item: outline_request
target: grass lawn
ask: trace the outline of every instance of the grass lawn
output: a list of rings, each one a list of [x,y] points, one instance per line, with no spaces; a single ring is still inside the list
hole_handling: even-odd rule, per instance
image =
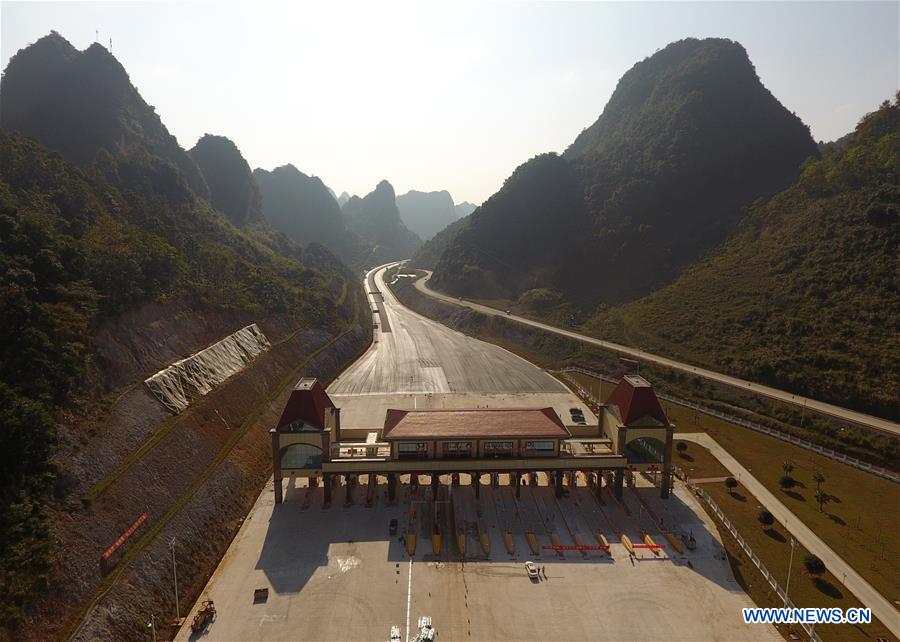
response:
[[[673,454],[673,463],[693,480],[704,478],[714,478],[730,476],[730,472],[706,449],[696,444],[689,442],[685,442],[688,446],[687,450],[680,454],[676,450]],[[676,437],[675,446],[679,442]]]
[[[768,531],[761,529],[756,517],[762,507],[755,497],[739,486],[732,495],[722,484],[703,484],[704,490],[709,493],[781,585],[785,587],[790,557],[790,536],[782,524],[777,522]],[[807,575],[802,561],[808,551],[798,544],[794,554],[789,590],[791,599],[797,607],[838,607],[844,609],[863,606],[850,592],[841,586],[839,579],[827,572],[817,580]],[[769,585],[724,529],[720,529],[727,546],[735,576],[759,606],[783,606]],[[896,640],[879,621],[868,625],[818,625],[817,630],[823,640],[871,641],[880,638]]]
[[[747,468],[800,519],[890,601],[896,604],[900,598],[900,570],[897,535],[900,516],[900,486],[779,440],[738,427],[727,428],[704,426],[705,430]],[[788,493],[779,488],[778,479],[784,474],[781,465],[786,460],[795,467],[791,475],[799,484]],[[819,470],[825,477],[822,487],[830,498],[821,511],[815,499],[816,484],[812,476]]]
[[[662,403],[677,432],[706,432],[727,450],[825,542],[891,602],[900,605],[900,548],[897,537],[900,520],[900,485],[864,472],[780,440],[668,402]],[[699,446],[690,443],[687,452],[695,461],[685,461],[676,454],[672,460],[693,478],[725,476],[724,468],[709,454],[703,455]],[[788,494],[779,488],[778,479],[783,475],[782,464],[788,460],[795,466],[792,475],[799,485]],[[820,510],[815,500],[815,482],[812,475],[818,470],[826,477],[822,487],[832,499]],[[595,390],[601,384],[601,398],[606,399],[613,385],[577,373],[581,385]]]

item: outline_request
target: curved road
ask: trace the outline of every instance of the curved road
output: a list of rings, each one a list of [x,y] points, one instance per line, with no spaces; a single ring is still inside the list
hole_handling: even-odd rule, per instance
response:
[[[427,287],[427,282],[432,275],[431,271],[426,271],[427,277],[415,281],[416,288],[425,295],[447,302],[472,309],[487,315],[501,316],[517,322],[534,327],[650,363],[653,363],[737,388],[751,391],[773,399],[802,406],[809,410],[857,424],[865,427],[900,436],[900,425],[892,421],[801,396],[777,389],[646,352],[642,350],[595,338],[515,315],[507,315],[503,311],[483,305],[459,299],[439,293]]]
[[[890,602],[864,579],[847,563],[826,544],[743,466],[711,437],[705,433],[678,433],[679,439],[696,443],[708,449],[759,501],[803,546],[821,559],[835,578],[844,576],[843,585],[855,595],[863,605],[870,607],[873,613],[891,632],[894,636],[900,638],[900,615]]]
[[[551,393],[572,394],[564,385],[540,368],[503,348],[472,338],[414,312],[399,303],[383,281],[385,266],[370,271],[366,278],[370,300],[378,311],[374,321],[379,325],[375,340],[369,350],[341,374],[327,389],[330,395],[417,394],[520,394]]]
[[[342,427],[355,430],[376,430],[382,426],[387,408],[422,409],[528,407],[552,407],[565,422],[570,408],[580,407],[591,425],[597,420],[587,407],[562,383],[537,366],[498,346],[480,341],[418,314],[399,303],[384,282],[385,265],[367,272],[366,283],[374,321],[378,325],[371,348],[328,386],[328,393],[342,409]]]

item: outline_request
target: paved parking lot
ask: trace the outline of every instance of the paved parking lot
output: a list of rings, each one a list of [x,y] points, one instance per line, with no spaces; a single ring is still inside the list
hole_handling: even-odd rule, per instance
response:
[[[627,489],[624,503],[617,503],[605,488],[598,502],[594,490],[580,485],[558,501],[549,486],[521,487],[519,499],[504,474],[497,489],[483,483],[478,501],[464,474],[461,487],[441,486],[437,514],[441,538],[440,554],[432,551],[435,511],[427,484],[413,493],[407,483],[399,488],[397,506],[386,506],[383,484],[376,486],[373,505],[365,508],[365,477],[354,491],[353,505],[344,507],[344,489],[336,489],[334,505],[321,509],[322,489],[288,488],[285,502],[275,508],[271,483],[263,492],[202,595],[215,601],[218,617],[203,635],[191,638],[187,624],[176,639],[243,640],[387,640],[391,626],[399,626],[405,637],[420,615],[431,615],[440,640],[781,640],[773,627],[742,625],[739,608],[753,605],[734,580],[710,520],[682,487],[665,502],[654,488]],[[668,529],[694,533],[697,549],[679,556],[659,532],[660,519]],[[622,533],[639,545],[646,530],[657,543],[668,546],[657,556],[648,549],[637,549],[633,560],[623,543]],[[611,556],[602,551],[553,551],[551,545],[600,544],[599,532],[609,541]],[[528,579],[522,563],[531,558],[546,572],[537,583]],[[418,536],[412,560],[407,553],[408,528]],[[268,599],[253,602],[256,588],[268,588]],[[387,528],[392,517],[398,520],[398,534],[391,538]]]

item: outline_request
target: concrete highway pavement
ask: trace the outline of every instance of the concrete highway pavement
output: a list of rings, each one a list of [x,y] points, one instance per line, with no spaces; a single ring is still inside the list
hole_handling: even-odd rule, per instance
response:
[[[433,616],[442,639],[557,641],[586,640],[694,640],[773,641],[781,638],[771,625],[745,625],[739,610],[753,604],[734,579],[712,520],[680,485],[666,503],[666,514],[678,515],[677,528],[697,534],[698,547],[688,555],[630,559],[622,545],[613,541],[613,559],[541,552],[535,557],[522,542],[512,555],[496,539],[492,559],[459,561],[450,544],[436,557],[423,540],[411,561],[404,543],[389,534],[389,520],[407,518],[414,499],[404,483],[397,506],[386,506],[384,485],[376,488],[374,506],[363,507],[362,490],[357,490],[353,505],[322,508],[322,488],[307,491],[301,479],[290,479],[283,504],[276,506],[271,483],[263,490],[201,596],[215,600],[219,613],[202,636],[211,640],[383,640],[392,625],[406,624],[406,634],[419,615]],[[368,351],[329,387],[329,394],[341,408],[342,428],[373,428],[383,422],[385,408],[553,406],[565,421],[568,407],[581,407],[589,424],[597,419],[564,385],[532,364],[496,346],[473,339],[404,309],[384,286],[382,268],[369,281],[385,294],[375,341]],[[533,583],[525,576],[521,562],[532,557],[547,565],[543,581]],[[487,532],[498,534],[500,513],[486,509],[481,517]],[[553,491],[546,486],[527,489],[527,494],[542,493],[545,505],[554,506]],[[189,629],[198,601],[176,639],[198,639]],[[659,506],[656,489],[648,489],[647,502]],[[514,491],[507,487],[500,492],[512,500]],[[257,589],[268,589],[268,595],[257,598]],[[369,296],[374,306],[380,294]]]
[[[380,327],[370,350],[344,372],[328,389],[329,394],[341,395],[425,393],[472,393],[487,394],[532,393],[569,393],[560,382],[533,364],[502,348],[474,339],[415,313],[400,304],[383,282],[385,268],[379,268],[368,282],[375,285],[384,297],[384,305],[379,307]],[[384,314],[388,322],[386,331]]]
[[[705,433],[678,433],[678,439],[696,443],[708,449],[772,514],[802,545],[822,560],[829,571],[838,579],[843,578],[843,585],[849,590],[866,606],[871,608],[873,613],[896,637],[900,638],[900,613],[896,608],[826,544],[745,468],[710,436]]]
[[[378,328],[371,348],[329,386],[328,393],[342,409],[342,426],[351,429],[375,429],[382,426],[387,408],[553,407],[565,422],[571,407],[580,407],[589,423],[597,420],[592,412],[562,383],[533,364],[498,346],[472,338],[418,314],[401,305],[384,283],[385,265],[368,272],[366,281]]]
[[[501,316],[517,322],[572,339],[594,345],[639,360],[660,365],[744,390],[748,390],[773,399],[802,406],[809,410],[891,434],[900,435],[900,424],[892,421],[801,396],[678,361],[612,342],[599,339],[515,315],[508,315],[497,309],[442,294],[426,287],[432,273],[427,270],[427,277],[416,280],[415,287],[424,294],[453,304],[466,307],[488,315]]]

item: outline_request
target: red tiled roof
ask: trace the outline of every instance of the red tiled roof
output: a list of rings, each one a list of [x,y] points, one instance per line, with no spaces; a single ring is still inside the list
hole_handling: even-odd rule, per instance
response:
[[[299,419],[303,419],[307,423],[322,429],[326,426],[326,410],[335,407],[324,388],[315,378],[303,378],[296,385],[289,398],[277,425],[277,430]]]
[[[651,418],[663,425],[668,425],[669,422],[656,396],[651,384],[642,377],[635,375],[626,375],[615,388],[607,400],[607,405],[614,406],[623,425],[629,426],[647,417]]]
[[[385,440],[463,438],[477,439],[490,438],[566,438],[570,436],[562,422],[551,407],[537,409],[469,409],[447,410],[406,410],[388,409],[382,436]]]

